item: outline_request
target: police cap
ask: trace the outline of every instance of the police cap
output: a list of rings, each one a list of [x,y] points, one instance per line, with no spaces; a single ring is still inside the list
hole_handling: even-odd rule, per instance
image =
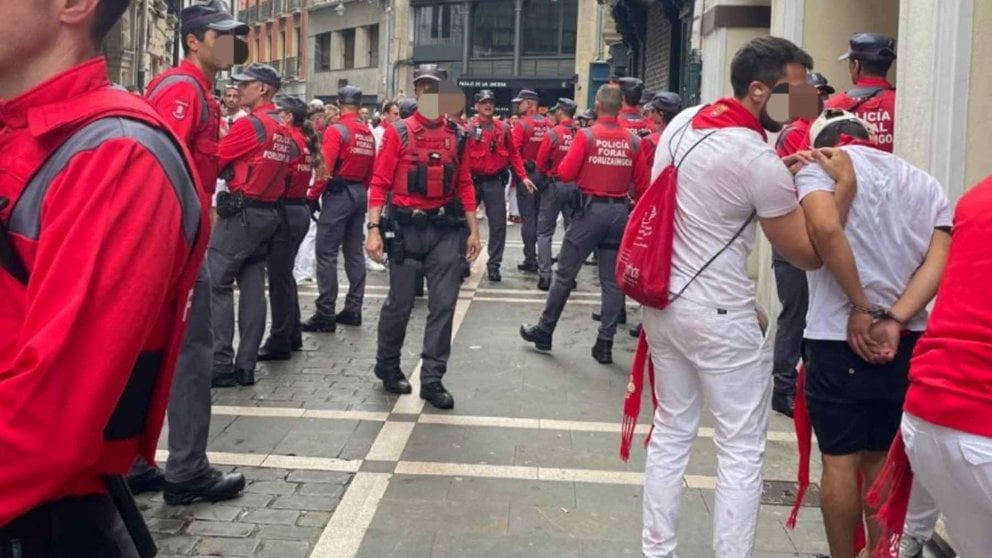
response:
[[[398,110],[401,118],[407,118],[413,115],[418,110],[417,98],[405,97],[397,101]]]
[[[558,98],[557,103],[550,109],[552,112],[560,109],[568,111],[574,114],[574,112],[577,108],[577,104],[572,99],[566,98]]]
[[[477,103],[483,102],[489,100],[495,100],[495,95],[490,89],[484,89],[474,94],[474,102]]]
[[[182,31],[187,32],[203,29],[211,29],[221,32],[233,32],[238,35],[247,35],[250,30],[248,25],[234,19],[226,3],[221,0],[200,0],[192,5],[183,9],[180,14],[180,27]]]
[[[640,79],[635,77],[631,77],[621,77],[618,79],[618,83],[621,90],[625,92],[630,91],[636,90],[643,91],[643,81]]]
[[[535,102],[539,101],[539,95],[535,91],[526,89],[521,89],[518,93],[516,97],[510,101],[514,103],[518,103],[527,100],[535,101]]]
[[[807,83],[818,89],[821,93],[825,92],[828,94],[833,94],[836,90],[831,86],[830,86],[826,77],[821,74],[816,72],[812,72],[807,75]]]
[[[896,56],[894,39],[885,35],[879,33],[863,32],[859,32],[853,34],[849,42],[850,47],[848,52],[840,56],[837,60],[841,61],[849,59],[862,60],[879,61],[894,60]]]
[[[591,121],[596,119],[596,115],[593,109],[586,109],[580,116],[581,119]]]
[[[413,78],[414,84],[422,79],[426,79],[439,82],[448,79],[448,72],[436,64],[420,64],[414,69]]]
[[[680,96],[674,92],[664,91],[654,95],[647,106],[647,108],[663,113],[679,113],[682,109],[682,100]]]
[[[281,79],[277,70],[270,65],[258,63],[254,63],[244,68],[242,72],[231,76],[231,80],[235,82],[243,82],[258,81],[276,88],[281,88]]]
[[[357,106],[361,105],[362,101],[363,93],[361,89],[355,86],[347,85],[338,90],[337,95],[337,103],[340,105]]]
[[[287,95],[277,95],[274,100],[275,105],[280,109],[291,113],[295,117],[293,118],[301,119],[305,118],[308,110],[308,105],[301,99]]]

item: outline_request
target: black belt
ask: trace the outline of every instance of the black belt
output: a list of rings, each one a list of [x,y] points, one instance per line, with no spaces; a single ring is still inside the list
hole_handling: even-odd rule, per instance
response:
[[[278,208],[279,202],[275,201],[267,201],[249,197],[244,195],[244,203],[245,207],[256,208],[270,208],[274,209]]]
[[[506,169],[498,173],[490,175],[473,174],[473,179],[477,181],[501,181],[505,178]]]
[[[583,194],[583,197],[591,203],[621,204],[619,203],[627,204],[627,197],[626,195],[618,197]]]
[[[280,201],[282,201],[283,205],[292,206],[307,206],[309,201],[305,198],[284,198]]]

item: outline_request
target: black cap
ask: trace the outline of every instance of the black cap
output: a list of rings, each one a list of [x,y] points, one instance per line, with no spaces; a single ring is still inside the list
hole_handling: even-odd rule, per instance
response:
[[[818,89],[821,93],[825,92],[832,95],[836,90],[831,86],[830,86],[826,77],[821,74],[816,72],[812,72],[807,75],[807,83]]]
[[[405,97],[397,101],[398,110],[401,118],[407,118],[413,115],[417,111],[418,107],[417,98]]]
[[[511,102],[516,103],[526,100],[539,101],[539,95],[534,91],[526,89],[521,89],[518,93],[516,97],[511,100]]]
[[[586,109],[580,116],[579,118],[586,120],[594,120],[596,119],[596,115],[593,109]]]
[[[234,19],[226,3],[221,0],[200,0],[191,6],[184,8],[180,14],[180,29],[185,32],[206,28],[222,32],[233,32],[238,35],[247,35],[251,29],[248,25]]]
[[[849,42],[850,47],[849,51],[838,58],[839,61],[850,59],[877,61],[882,61],[893,60],[896,58],[895,39],[879,33],[861,32],[853,34]]]
[[[624,92],[637,89],[639,88],[643,88],[643,82],[641,79],[634,77],[619,77],[618,82],[620,89]]]
[[[308,105],[302,100],[298,98],[286,95],[277,95],[274,100],[275,105],[280,109],[290,112],[296,118],[305,118],[308,110]]]
[[[561,109],[568,111],[571,111],[574,115],[574,112],[577,108],[577,104],[571,99],[567,98],[558,98],[557,103],[550,109],[552,112]]]
[[[488,89],[484,89],[474,94],[474,102],[477,103],[482,102],[488,100],[495,100],[494,92]]]
[[[646,107],[664,113],[677,113],[682,110],[682,100],[680,96],[673,92],[664,91],[655,94]]]
[[[254,63],[244,68],[242,72],[231,76],[231,80],[235,82],[239,82],[258,81],[269,85],[276,88],[281,87],[281,79],[279,74],[276,69],[269,65],[258,63]]]
[[[420,64],[414,69],[413,78],[414,83],[423,79],[427,79],[439,82],[448,79],[448,72],[436,64]]]
[[[347,85],[338,90],[337,95],[337,103],[340,105],[349,105],[358,106],[362,104],[363,93],[361,89],[355,86]]]
[[[652,100],[655,95],[655,92],[644,90],[641,95],[640,104],[644,105],[648,103]]]

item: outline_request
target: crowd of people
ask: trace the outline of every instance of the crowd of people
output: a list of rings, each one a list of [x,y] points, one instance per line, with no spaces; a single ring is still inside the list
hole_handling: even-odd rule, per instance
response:
[[[456,403],[445,385],[455,303],[470,265],[482,254],[479,216],[488,224],[486,280],[501,283],[508,225],[518,209],[524,261],[516,267],[549,294],[535,325],[521,325],[520,337],[540,351],[550,351],[556,327],[586,260],[598,265],[602,302],[591,357],[600,364],[611,364],[617,327],[626,321],[623,247],[631,234],[654,238],[665,301],[644,305],[634,333],[648,365],[633,367],[625,417],[635,423],[647,370],[655,406],[645,466],[643,556],[675,557],[684,476],[705,400],[714,419],[718,463],[712,548],[719,558],[754,555],[769,409],[812,424],[823,460],[820,502],[831,557],[888,556],[919,558],[941,512],[960,557],[977,558],[992,553],[992,431],[983,419],[992,416],[992,302],[981,287],[988,276],[989,179],[958,200],[955,216],[939,181],[893,154],[894,86],[885,78],[896,55],[894,39],[875,33],[855,33],[845,55],[854,88],[838,94],[813,67],[813,57],[786,39],[760,36],[743,46],[731,63],[732,96],[687,109],[675,92],[646,92],[639,78],[617,76],[598,90],[590,112],[564,97],[545,111],[537,91],[519,90],[511,119],[497,117],[491,90],[474,94],[471,119],[442,101],[446,70],[428,63],[414,69],[413,91],[370,111],[359,87],[342,86],[331,105],[281,94],[282,78],[272,66],[249,63],[216,98],[216,75],[246,61],[248,26],[235,20],[221,0],[202,0],[180,12],[183,61],[131,94],[108,83],[98,44],[128,6],[125,0],[86,0],[45,9],[10,2],[13,38],[0,47],[0,224],[0,286],[10,302],[0,309],[0,456],[0,556],[147,556],[151,539],[130,494],[161,490],[168,505],[223,501],[241,494],[247,479],[212,467],[206,455],[212,389],[255,384],[257,361],[291,360],[303,345],[303,332],[325,334],[362,324],[366,270],[388,270],[389,293],[378,317],[374,375],[390,394],[413,393],[400,357],[416,297],[428,295],[418,396],[440,410]],[[774,269],[782,309],[773,343],[745,264],[760,228],[775,250]],[[306,278],[315,278],[320,295],[305,320],[296,288]],[[165,468],[154,466],[154,453],[166,412],[170,427]],[[640,222],[627,223],[634,204],[661,203],[669,196]],[[342,255],[349,290],[338,308],[338,254]],[[558,255],[551,243],[560,221],[566,232]],[[31,65],[14,63],[31,51]]]

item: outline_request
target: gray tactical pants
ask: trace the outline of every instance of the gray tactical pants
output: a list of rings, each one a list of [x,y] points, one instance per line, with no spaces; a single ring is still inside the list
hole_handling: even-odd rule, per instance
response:
[[[557,226],[557,218],[559,213],[563,214],[565,230],[569,227],[572,217],[573,209],[567,205],[571,202],[571,197],[577,190],[577,185],[573,182],[557,182],[553,183],[549,181],[548,186],[541,192],[537,234],[537,246],[539,273],[540,277],[551,278],[553,257],[552,242]]]
[[[418,272],[422,270],[428,285],[428,314],[421,357],[423,361],[420,378],[424,384],[440,381],[445,372],[450,351],[453,316],[459,290],[464,250],[458,248],[464,237],[462,228],[440,227],[428,224],[423,230],[412,226],[403,226],[406,259],[401,264],[391,257],[389,261],[389,292],[381,313],[378,326],[377,370],[394,370],[400,368],[401,352],[414,302]]]
[[[206,451],[211,413],[211,374],[213,363],[213,336],[211,320],[211,295],[210,276],[207,261],[203,261],[192,294],[185,332],[172,382],[167,409],[169,426],[168,441],[169,452],[165,471],[166,481],[173,483],[183,483],[199,478],[211,470]],[[140,474],[152,468],[139,457],[132,468],[131,474]]]
[[[539,215],[541,198],[537,192],[531,193],[522,183],[516,183],[516,193],[521,220],[521,234],[525,263],[537,264],[537,252],[536,247]],[[535,184],[543,178],[535,173],[529,173],[530,178]]]
[[[316,303],[316,314],[326,320],[334,319],[336,301],[338,294],[338,278],[337,263],[339,250],[343,253],[345,260],[345,270],[349,283],[348,292],[345,299],[344,310],[361,314],[366,280],[366,271],[364,255],[364,225],[367,208],[367,191],[362,183],[348,185],[340,192],[325,191],[322,197],[316,240],[316,272],[319,294]]]
[[[291,350],[293,338],[301,335],[300,324],[300,314],[297,285],[292,273],[299,248],[309,229],[310,215],[307,205],[292,203],[285,206],[281,214],[280,226],[273,238],[266,264],[267,265],[272,322],[267,346],[270,350],[282,352]]]
[[[602,293],[602,315],[597,339],[613,341],[618,320],[624,305],[624,297],[615,277],[615,265],[618,249],[627,220],[628,210],[626,198],[618,198],[610,202],[594,201],[585,205],[584,209],[576,212],[566,233],[546,305],[539,322],[539,327],[553,332],[567,301],[576,277],[585,260],[593,250],[599,247],[599,275]]]
[[[265,265],[268,249],[280,222],[278,209],[248,207],[243,214],[219,219],[210,241],[208,253],[211,281],[211,308],[214,337],[214,371],[228,374],[235,367],[244,370],[254,370],[260,343],[264,334],[267,308],[265,297]],[[240,293],[238,309],[240,340],[236,357],[233,349],[234,319],[233,285],[236,279]]]
[[[777,293],[782,306],[777,322],[773,362],[774,394],[796,396],[797,371],[796,367],[800,359],[808,302],[808,288],[806,272],[794,266],[775,254],[773,258],[773,267],[776,280]]]
[[[484,203],[489,230],[488,245],[488,255],[487,268],[491,270],[500,268],[502,262],[506,239],[507,218],[505,184],[500,179],[492,179],[478,182],[477,191],[479,200]]]

